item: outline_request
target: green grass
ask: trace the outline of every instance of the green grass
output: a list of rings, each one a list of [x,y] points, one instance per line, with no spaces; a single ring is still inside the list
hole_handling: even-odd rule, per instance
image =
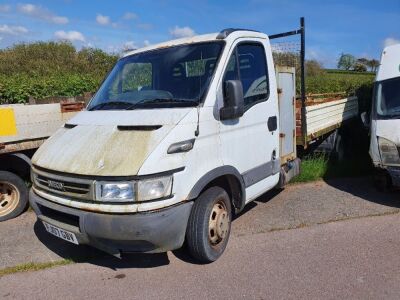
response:
[[[0,269],[0,278],[3,276],[21,272],[36,271],[46,269],[58,266],[62,266],[71,264],[74,262],[71,260],[65,259],[59,261],[40,263],[34,263],[32,262],[19,265],[2,269]]]
[[[301,165],[301,171],[300,175],[294,178],[291,182],[292,183],[307,182],[314,181],[322,179],[327,172],[328,168],[328,160],[326,156],[322,155],[315,155],[302,160]]]
[[[301,171],[300,175],[294,178],[290,183],[302,183],[320,180],[327,180],[337,178],[360,177],[372,174],[373,168],[369,158],[368,153],[361,153],[360,155],[340,161],[332,161],[328,156],[321,154],[310,155],[302,159],[301,166]]]

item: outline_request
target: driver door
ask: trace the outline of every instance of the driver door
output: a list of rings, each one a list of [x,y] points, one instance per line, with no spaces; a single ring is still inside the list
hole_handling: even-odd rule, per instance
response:
[[[244,115],[236,120],[220,120],[220,133],[222,157],[224,164],[235,167],[242,175],[246,186],[246,203],[276,185],[279,174],[279,147],[278,112],[275,101],[270,100],[270,81],[264,43],[254,41],[237,43],[230,55],[218,93],[223,99],[224,91],[224,82],[228,80],[240,80],[243,86],[244,104]],[[275,127],[268,127],[269,120],[275,121]],[[274,70],[271,63],[271,70]]]

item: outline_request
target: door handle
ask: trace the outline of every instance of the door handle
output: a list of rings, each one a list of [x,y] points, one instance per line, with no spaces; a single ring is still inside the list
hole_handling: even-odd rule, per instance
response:
[[[277,130],[277,117],[275,116],[273,116],[268,118],[268,123],[267,121],[269,131],[272,132]]]

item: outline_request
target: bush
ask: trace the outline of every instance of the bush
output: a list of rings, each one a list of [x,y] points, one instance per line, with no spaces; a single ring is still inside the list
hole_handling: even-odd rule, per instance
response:
[[[309,94],[344,92],[349,95],[355,95],[361,86],[371,86],[373,82],[374,78],[374,74],[366,73],[355,73],[350,72],[342,73],[332,72],[328,71],[323,74],[315,76],[306,76],[306,92]],[[297,91],[300,95],[300,80],[297,80]]]
[[[320,76],[324,74],[325,74],[325,72],[321,63],[315,60],[309,60],[305,61],[305,69],[306,75],[307,77],[312,76]]]
[[[0,104],[11,103],[23,103],[27,102],[30,96],[38,99],[50,96],[76,96],[86,92],[93,92],[96,90],[103,78],[116,62],[118,56],[110,55],[99,49],[85,48],[77,51],[72,44],[63,42],[59,43],[53,42],[38,42],[30,44],[19,44],[4,50],[0,50]]]
[[[30,96],[39,99],[49,96],[76,96],[86,92],[95,92],[104,77],[115,63],[118,57],[98,49],[86,48],[77,51],[72,44],[64,42],[38,42],[30,44],[19,44],[7,49],[0,50],[0,104],[11,103],[26,103]],[[363,102],[367,108],[368,99],[374,77],[373,73],[360,73],[348,71],[328,70],[323,70],[317,61],[306,61],[307,74],[306,79],[306,93],[322,93],[345,92],[349,94],[361,93],[365,95]],[[298,56],[282,53],[273,55],[277,63],[298,65]],[[300,94],[300,80],[297,80],[297,89]],[[145,79],[143,79],[143,85],[147,85]]]

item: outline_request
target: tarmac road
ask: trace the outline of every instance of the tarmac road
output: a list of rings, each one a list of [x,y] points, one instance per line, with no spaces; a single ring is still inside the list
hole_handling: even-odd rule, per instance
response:
[[[375,298],[400,299],[400,262],[398,258],[400,247],[400,198],[398,193],[380,194],[371,187],[367,179],[347,179],[290,186],[281,193],[270,193],[261,197],[234,221],[232,235],[226,253],[215,263],[208,265],[198,265],[187,256],[184,251],[157,255],[128,255],[119,260],[87,247],[83,248],[73,246],[47,235],[40,224],[35,222],[34,214],[29,213],[0,225],[0,268],[27,262],[53,261],[62,258],[73,258],[81,263],[35,272],[13,274],[0,278],[0,296],[6,299],[19,298],[41,299],[46,298],[102,298],[106,297],[135,299],[198,298],[249,298],[253,299],[282,298]]]
[[[128,257],[114,270],[108,266],[85,263],[71,265],[34,272],[20,273],[0,278],[0,297],[7,299],[184,299],[370,299],[400,299],[400,214],[390,215],[349,220],[297,229],[254,234],[232,238],[226,252],[217,262],[207,265],[197,265],[190,261],[184,254],[138,255]]]

